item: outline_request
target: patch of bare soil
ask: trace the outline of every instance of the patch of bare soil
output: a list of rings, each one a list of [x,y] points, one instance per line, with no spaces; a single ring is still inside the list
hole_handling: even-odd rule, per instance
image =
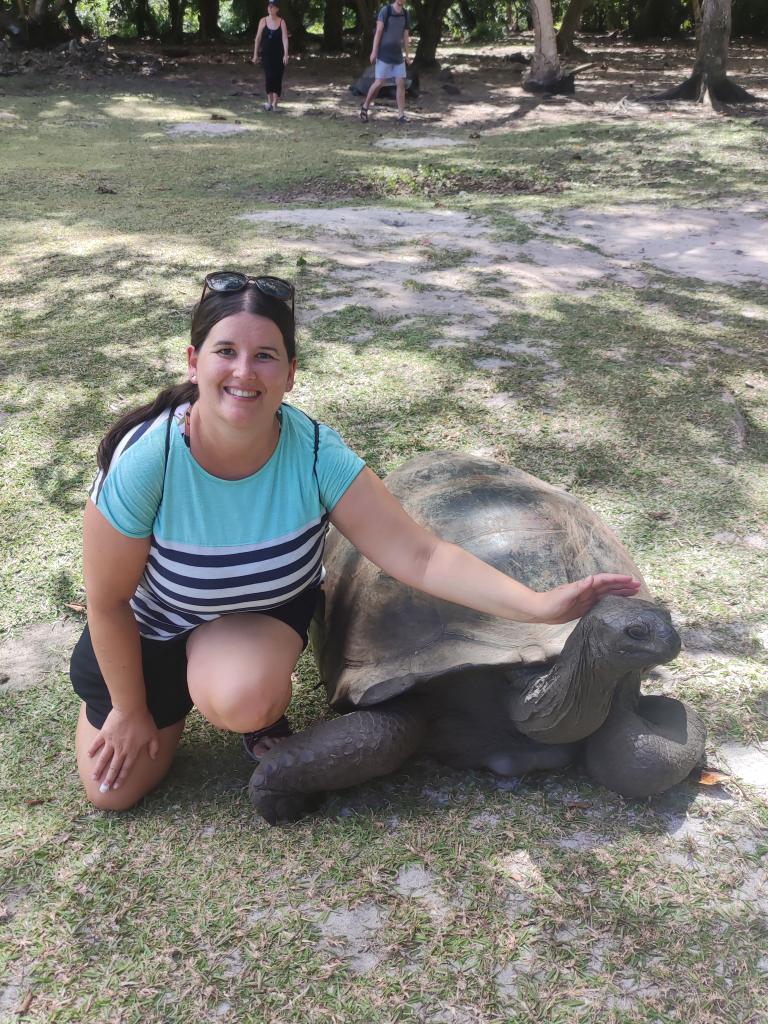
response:
[[[0,646],[0,691],[18,690],[41,684],[56,673],[65,671],[71,651],[83,628],[83,624],[69,619],[61,619],[51,623],[38,623],[27,627],[24,632],[3,642]]]
[[[762,203],[740,204],[737,209],[703,210],[673,208],[666,210],[662,216],[657,208],[644,205],[630,205],[598,211],[571,210],[559,215],[526,217],[543,235],[576,237],[583,243],[596,246],[611,257],[636,263],[647,263],[667,272],[696,278],[714,283],[740,284],[751,281],[768,282],[768,205]]]
[[[582,62],[594,65],[577,77],[574,96],[534,96],[523,91],[522,82],[527,69],[515,59],[516,54],[532,55],[533,39],[525,33],[505,45],[468,46],[448,44],[438,50],[439,68],[422,74],[420,97],[406,103],[411,124],[405,128],[396,125],[391,115],[395,104],[390,100],[377,101],[369,124],[361,127],[374,140],[381,135],[407,140],[411,136],[424,136],[424,127],[434,125],[442,135],[446,130],[507,131],[517,123],[527,127],[559,124],[582,120],[613,121],[652,115],[699,119],[713,115],[711,109],[698,104],[678,102],[645,106],[638,100],[678,83],[690,74],[695,54],[695,42],[643,44],[585,36],[580,42],[588,54]],[[308,53],[288,67],[284,112],[331,116],[343,114],[356,118],[360,99],[349,91],[349,85],[358,77],[366,61],[354,57],[330,58]],[[768,80],[765,44],[737,40],[729,48],[729,73],[763,102],[729,109],[729,116],[768,117]],[[252,80],[260,93],[261,74],[258,70]],[[196,74],[207,76],[212,72],[198,64]]]
[[[386,924],[387,910],[371,902],[348,908],[334,910],[319,921],[318,925],[322,936],[320,945],[333,955],[345,962],[354,973],[366,974],[379,965],[385,957],[386,951],[383,947],[381,936]]]
[[[226,136],[248,131],[252,129],[237,122],[204,121],[178,123],[167,129],[167,134],[173,137],[202,136]]]
[[[633,286],[644,284],[643,264],[707,280],[713,249],[717,254],[718,274],[732,282],[768,279],[768,249],[764,240],[767,207],[757,207],[745,213],[640,207],[625,218],[625,210],[595,214],[577,210],[564,214],[565,238],[555,229],[521,244],[499,240],[490,221],[458,211],[436,208],[429,212],[381,207],[351,206],[327,209],[316,205],[306,208],[268,209],[241,216],[254,223],[281,223],[285,245],[295,244],[303,253],[335,260],[327,278],[335,284],[333,294],[307,307],[309,320],[351,305],[365,305],[382,315],[436,315],[446,323],[453,316],[458,334],[436,327],[436,337],[460,344],[487,331],[513,308],[524,308],[528,293],[581,291],[606,279]],[[540,339],[497,339],[490,357],[510,360],[535,355],[547,362],[546,342]],[[471,245],[474,273],[493,282],[492,294],[467,294],[461,264],[467,245]],[[671,232],[669,225],[696,223],[696,231]],[[396,287],[381,288],[382,275]]]
[[[764,796],[768,796],[768,744],[744,745],[732,741],[721,745],[718,752],[736,777],[757,790]]]

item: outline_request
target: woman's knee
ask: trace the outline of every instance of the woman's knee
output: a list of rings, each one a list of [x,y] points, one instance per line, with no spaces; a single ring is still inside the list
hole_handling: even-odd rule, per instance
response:
[[[100,731],[89,722],[84,704],[81,706],[76,735],[76,755],[79,774],[86,798],[95,807],[101,810],[125,811],[133,807],[160,784],[168,773],[185,725],[184,719],[158,731],[159,749],[156,757],[151,759],[145,748],[138,756],[119,787],[102,792],[99,780],[93,777],[98,755],[91,756],[89,752]]]
[[[100,810],[119,812],[126,811],[137,805],[150,790],[138,794],[122,788],[114,789],[102,793],[98,786],[94,787],[86,785],[84,788],[87,799],[94,807]]]
[[[235,732],[247,732],[256,730],[271,724],[283,714],[289,702],[291,693],[290,679],[282,680],[252,677],[248,678],[219,680],[204,686],[195,685],[192,679],[189,680],[190,693],[199,711],[216,727]]]

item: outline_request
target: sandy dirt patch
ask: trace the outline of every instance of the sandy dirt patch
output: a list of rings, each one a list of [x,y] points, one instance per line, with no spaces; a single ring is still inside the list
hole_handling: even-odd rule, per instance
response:
[[[423,907],[436,922],[444,922],[451,914],[451,906],[436,889],[436,880],[433,874],[421,864],[411,864],[400,869],[394,882],[395,888],[400,895],[407,899],[413,899]]]
[[[542,233],[522,244],[501,239],[491,220],[465,212],[439,208],[421,211],[380,206],[308,207],[260,210],[239,218],[254,224],[281,224],[281,241],[307,258],[328,264],[325,294],[299,303],[304,323],[359,305],[384,318],[401,317],[405,327],[432,316],[430,348],[475,348],[475,366],[490,373],[537,360],[548,385],[557,388],[563,371],[546,338],[499,337],[498,324],[513,312],[531,310],[541,295],[576,294],[586,297],[607,282],[640,289],[649,282],[644,268],[733,284],[768,280],[768,205],[753,204],[742,210],[666,209],[649,205],[596,211],[573,210],[547,216],[521,215],[521,219]],[[698,365],[683,352],[671,365],[680,371]],[[738,429],[734,424],[734,447],[743,446]],[[474,287],[467,287],[469,265]]]
[[[384,957],[384,951],[381,947],[381,936],[387,921],[387,911],[374,903],[368,902],[352,908],[336,909],[318,924],[322,934],[322,944],[328,951],[344,960],[352,971],[359,974],[365,974],[377,967]]]
[[[83,624],[66,619],[31,625],[20,635],[6,640],[0,647],[0,691],[19,690],[43,683],[54,674],[66,671],[70,654],[83,628]]]
[[[534,948],[526,947],[515,960],[499,968],[495,977],[495,981],[499,996],[503,1001],[507,1002],[518,999],[521,983],[525,980],[534,982],[543,976],[546,968],[544,963],[540,960]]]
[[[235,123],[219,122],[204,122],[183,122],[166,129],[167,134],[172,137],[187,136],[228,136],[252,130],[249,126]]]
[[[647,263],[669,273],[693,277],[712,283],[742,284],[751,281],[768,282],[768,203],[747,212],[728,210],[697,210],[674,208],[663,210],[653,207],[635,205],[595,212],[573,210],[557,217],[558,226],[539,220],[539,229],[547,234],[563,233],[578,238],[582,243],[594,245],[610,257],[635,263]]]
[[[293,230],[295,247],[306,257],[334,261],[327,274],[329,297],[310,300],[304,308],[304,322],[359,304],[381,316],[438,317],[431,345],[461,345],[478,340],[514,309],[527,309],[533,296],[543,293],[589,292],[589,287],[608,281],[642,287],[645,276],[615,260],[573,242],[538,238],[519,244],[500,240],[491,221],[459,211],[437,210],[426,212],[380,207],[345,207],[332,209],[302,208],[257,211],[240,218],[254,224],[282,224],[281,241],[289,243]],[[559,368],[542,340],[508,338],[493,346],[512,363],[517,359],[541,358],[552,371]],[[493,293],[482,294],[482,287],[467,288],[467,272],[462,263],[471,256],[473,282],[493,284]]]
[[[719,746],[719,753],[736,777],[763,794],[768,796],[768,744],[744,745],[734,742],[729,742]]]
[[[520,244],[499,241],[494,225],[484,218],[454,210],[412,211],[382,207],[310,208],[267,210],[242,215],[253,223],[281,223],[288,229],[282,236],[288,241],[292,228],[303,252],[322,258],[332,257],[338,264],[329,277],[337,286],[334,295],[308,304],[305,317],[308,321],[351,305],[365,305],[381,315],[436,315],[448,322],[435,332],[434,346],[460,344],[480,337],[512,308],[524,308],[531,293],[583,292],[605,280],[637,288],[647,283],[639,264],[648,263],[663,271],[733,284],[768,280],[768,222],[758,211],[666,210],[640,205],[598,213],[576,210],[552,217],[523,217],[545,236]],[[468,290],[461,254],[472,256],[473,288]],[[439,251],[457,252],[456,265],[436,265]],[[535,339],[528,354],[541,355],[542,343]],[[299,230],[310,228],[312,238],[299,240]],[[513,343],[522,354],[522,341]]]
[[[373,144],[379,148],[396,150],[411,149],[441,149],[461,146],[467,144],[466,140],[457,137],[439,136],[404,136],[400,137],[390,136],[378,140]]]

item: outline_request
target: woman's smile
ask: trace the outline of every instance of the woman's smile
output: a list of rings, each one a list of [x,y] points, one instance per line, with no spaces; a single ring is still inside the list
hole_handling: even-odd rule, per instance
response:
[[[225,387],[224,391],[231,396],[239,400],[252,400],[257,399],[261,396],[262,392],[258,390],[246,390],[233,387]]]

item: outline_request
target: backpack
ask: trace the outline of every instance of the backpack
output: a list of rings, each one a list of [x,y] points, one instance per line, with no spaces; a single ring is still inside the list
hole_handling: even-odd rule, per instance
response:
[[[388,3],[385,8],[383,23],[384,27],[384,31],[386,31],[388,24],[388,22],[392,12],[392,4]],[[410,20],[408,12],[404,10],[405,18],[405,30],[410,32]]]

